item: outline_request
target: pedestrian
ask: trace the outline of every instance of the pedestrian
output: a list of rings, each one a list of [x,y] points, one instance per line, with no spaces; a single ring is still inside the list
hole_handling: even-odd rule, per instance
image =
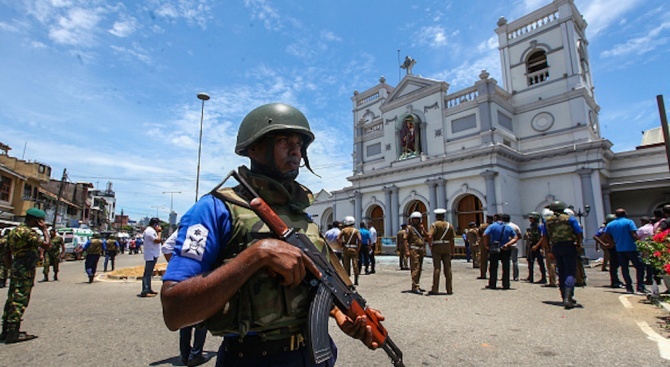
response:
[[[376,273],[375,269],[376,265],[375,253],[377,248],[377,244],[378,236],[376,228],[371,224],[370,224],[368,229],[370,233],[370,249],[369,256],[371,268],[370,274],[374,274]]]
[[[422,294],[425,290],[420,287],[420,280],[422,271],[423,261],[425,254],[425,241],[428,235],[422,223],[422,213],[414,211],[410,216],[410,222],[407,229],[405,240],[407,244],[406,256],[410,257],[410,266],[412,283],[411,292],[417,294]]]
[[[343,251],[342,246],[338,243],[337,239],[341,231],[340,228],[340,224],[337,220],[332,223],[329,228],[324,235],[328,244],[335,254],[340,261],[342,262],[343,255]]]
[[[559,278],[559,287],[564,308],[569,310],[577,305],[574,299],[574,289],[576,281],[576,270],[577,264],[575,259],[582,244],[583,236],[582,229],[575,217],[564,213],[567,206],[563,201],[554,201],[549,205],[549,209],[555,214],[549,216],[546,220],[546,226],[542,226],[542,240],[550,245],[551,253],[556,261],[556,265]]]
[[[466,262],[471,262],[471,248],[467,235],[467,228],[466,230],[462,232],[462,238],[464,242],[465,249],[466,255]]]
[[[205,195],[182,217],[174,252],[164,276],[161,294],[164,321],[171,331],[206,320],[205,324],[212,334],[224,336],[218,355],[217,366],[315,366],[308,346],[310,335],[305,335],[311,290],[303,282],[306,273],[318,272],[313,263],[301,250],[272,236],[255,213],[235,203],[248,202],[254,197],[241,186],[219,190],[215,195]],[[238,172],[263,198],[275,212],[281,213],[291,228],[297,228],[315,243],[319,249],[328,252],[328,247],[305,210],[311,203],[312,192],[295,181],[302,163],[311,170],[307,156],[307,149],[314,136],[304,115],[293,107],[283,104],[270,104],[259,107],[248,114],[241,123],[237,138],[236,153],[250,158],[252,168],[240,167]],[[365,317],[350,318],[334,306],[329,313],[345,333],[364,342],[371,349],[379,346],[372,341],[372,331],[366,327]],[[248,313],[222,312],[239,304],[251,307]],[[334,366],[336,357],[336,351],[332,357],[317,366]],[[376,317],[384,318],[378,311],[371,310]],[[330,339],[331,349],[336,350]]]
[[[43,263],[43,279],[39,282],[49,282],[49,268],[52,267],[54,273],[53,280],[58,281],[59,264],[65,254],[64,239],[60,236],[58,236],[55,229],[51,228],[50,231],[51,242],[52,244],[49,250],[44,250],[40,248],[40,258]]]
[[[512,263],[512,272],[514,281],[519,281],[519,272],[520,274],[518,263],[518,247],[516,242],[510,246],[510,256]],[[503,214],[502,217],[503,222],[514,230],[516,235],[518,239],[521,239],[522,237],[521,231],[519,226],[512,222],[509,214]]]
[[[629,271],[629,266],[631,262],[636,270],[636,291],[643,294],[649,293],[645,286],[644,281],[645,270],[637,249],[636,242],[638,240],[637,233],[637,229],[635,223],[627,217],[625,208],[620,208],[615,211],[616,218],[606,225],[604,237],[606,242],[614,242],[627,293],[631,294],[634,293],[632,280]]]
[[[9,233],[7,243],[11,256],[11,271],[10,282],[2,320],[2,331],[0,335],[0,341],[10,344],[34,339],[38,337],[19,330],[23,315],[29,303],[32,289],[34,285],[35,271],[38,258],[38,249],[48,250],[51,246],[50,236],[45,223],[46,212],[35,208],[31,208],[26,211],[25,221]]]
[[[493,217],[493,223],[489,225],[484,233],[483,240],[484,244],[488,251],[490,263],[489,266],[489,280],[488,285],[484,288],[493,289],[497,289],[497,273],[499,262],[502,267],[502,289],[510,289],[510,269],[511,247],[518,241],[518,237],[514,229],[502,221],[502,214],[495,214]]]
[[[541,278],[538,282],[538,284],[546,284],[547,282],[544,258],[542,251],[542,247],[540,225],[540,214],[536,212],[532,212],[528,215],[530,224],[530,228],[528,228],[526,237],[528,244],[528,253],[527,257],[528,261],[529,274],[526,280],[532,283],[534,282],[534,263],[537,262],[541,273]]]
[[[362,238],[359,230],[354,227],[355,219],[353,216],[346,216],[342,222],[343,228],[338,236],[337,241],[343,249],[343,262],[344,268],[348,276],[351,277],[351,268],[354,272],[354,285],[358,285],[358,280],[360,271],[359,262],[359,253],[362,247]]]
[[[148,225],[143,233],[143,244],[145,248],[143,254],[145,262],[145,266],[142,279],[142,289],[138,297],[155,297],[158,293],[153,290],[151,282],[155,265],[160,254],[160,249],[162,240],[161,235],[162,231],[159,218],[151,218]]]
[[[120,247],[119,243],[113,235],[110,235],[107,239],[105,243],[105,256],[103,270],[106,273],[108,268],[108,263],[111,262],[111,271],[115,271],[115,258],[118,252],[119,247]]]
[[[204,345],[206,340],[207,330],[203,328],[191,325],[179,329],[179,342],[180,358],[183,365],[191,367],[194,366],[198,366],[206,362],[207,360],[203,355]],[[178,231],[174,231],[161,246],[161,251],[168,263],[171,259],[177,239]],[[193,337],[193,345],[191,345],[191,340]]]
[[[88,240],[82,248],[78,249],[80,253],[81,252],[86,252],[85,263],[85,270],[87,274],[88,278],[88,284],[92,283],[94,279],[98,264],[100,258],[105,251],[105,242],[101,238],[100,232],[94,232],[91,239]]]
[[[448,295],[453,295],[451,260],[455,252],[455,231],[452,224],[445,220],[446,209],[439,208],[434,210],[436,217],[436,221],[431,224],[428,234],[429,242],[434,266],[432,287],[428,294],[431,295],[439,295],[439,283],[443,266],[446,284],[446,291]]]
[[[361,238],[361,245],[359,250],[359,254],[358,263],[359,275],[362,271],[362,267],[365,266],[365,274],[368,275],[370,274],[369,265],[370,267],[370,250],[371,244],[370,233],[366,226],[365,222],[360,222],[359,226],[359,230]]]
[[[618,256],[616,252],[616,247],[611,237],[608,238],[604,236],[606,225],[617,218],[614,214],[607,214],[605,220],[605,221],[593,237],[596,242],[596,248],[601,247],[610,260],[609,263],[610,287],[613,288],[622,288],[623,284],[620,280],[618,276],[619,263]]]
[[[470,222],[467,229],[465,230],[465,234],[467,239],[470,246],[471,256],[472,256],[473,268],[480,268],[480,238],[478,233],[478,229],[475,222]]]
[[[410,259],[406,255],[407,250],[408,252],[406,240],[407,224],[402,223],[400,231],[397,232],[396,237],[396,250],[398,254],[399,258],[399,264],[400,270],[408,270],[409,268],[408,260]]]

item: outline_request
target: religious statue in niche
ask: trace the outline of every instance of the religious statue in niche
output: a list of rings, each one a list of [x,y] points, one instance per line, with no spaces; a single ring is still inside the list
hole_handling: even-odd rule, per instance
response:
[[[414,157],[420,154],[419,127],[419,121],[417,121],[413,115],[408,115],[403,120],[400,132],[400,142],[401,152],[398,160]]]

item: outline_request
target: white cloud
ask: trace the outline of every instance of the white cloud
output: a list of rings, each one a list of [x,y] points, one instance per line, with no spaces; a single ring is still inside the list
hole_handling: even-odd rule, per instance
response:
[[[55,42],[61,44],[83,46],[91,46],[94,42],[94,33],[98,24],[101,20],[101,9],[70,8],[65,15],[56,17],[56,24],[50,24],[49,37]]]
[[[145,64],[150,65],[152,62],[151,56],[150,56],[148,51],[141,47],[139,43],[136,42],[132,44],[132,49],[124,47],[112,45],[111,48],[118,53],[122,55],[129,56],[142,62]]]
[[[30,43],[30,47],[37,49],[40,49],[47,48],[47,44],[46,46],[44,43],[37,41],[33,41]]]
[[[4,31],[13,32],[17,32],[20,30],[15,26],[4,22],[0,22],[0,30]]]
[[[656,27],[642,36],[633,38],[623,43],[618,44],[609,50],[604,51],[600,54],[603,58],[612,57],[617,57],[634,55],[638,56],[647,53],[668,42],[668,36],[663,34],[665,29],[670,29],[670,22],[666,22]]]
[[[433,48],[437,48],[445,46],[449,43],[448,42],[445,29],[441,26],[427,26],[422,28],[416,33],[417,45],[424,45]]]
[[[342,38],[338,36],[333,32],[331,31],[327,31],[323,30],[322,32],[321,30],[321,39],[325,40],[326,41],[334,41],[341,42],[342,40]]]
[[[251,15],[252,19],[257,19],[261,21],[266,29],[274,31],[282,29],[283,27],[282,19],[280,15],[278,10],[270,5],[266,0],[245,0],[244,2],[246,7],[250,8],[252,13]]]
[[[190,24],[196,24],[202,28],[205,29],[209,18],[211,18],[209,7],[206,0],[184,1],[186,0],[151,0],[149,6],[147,6],[152,13],[159,17],[175,20],[182,19],[186,20]]]
[[[641,0],[612,1],[610,0],[577,0],[577,7],[587,21],[588,25],[587,32],[590,39],[594,38],[612,24],[616,24],[620,21],[624,14],[631,10],[636,9]]]
[[[136,31],[138,25],[137,21],[134,17],[130,17],[130,18],[115,22],[111,30],[110,28],[109,33],[118,37],[127,37]]]

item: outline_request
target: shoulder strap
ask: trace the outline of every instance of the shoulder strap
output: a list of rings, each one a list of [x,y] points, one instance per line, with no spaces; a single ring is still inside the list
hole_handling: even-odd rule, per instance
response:
[[[450,226],[449,222],[445,222],[446,224],[445,230],[444,231],[440,239],[440,241],[444,239],[447,233],[450,228]]]

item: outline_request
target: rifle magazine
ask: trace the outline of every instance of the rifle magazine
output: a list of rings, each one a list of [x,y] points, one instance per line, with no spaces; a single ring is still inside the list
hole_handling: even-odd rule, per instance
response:
[[[307,334],[311,353],[316,365],[329,359],[333,356],[330,344],[330,338],[328,332],[328,322],[333,302],[333,295],[324,283],[320,283],[314,299],[310,307],[309,313]]]

